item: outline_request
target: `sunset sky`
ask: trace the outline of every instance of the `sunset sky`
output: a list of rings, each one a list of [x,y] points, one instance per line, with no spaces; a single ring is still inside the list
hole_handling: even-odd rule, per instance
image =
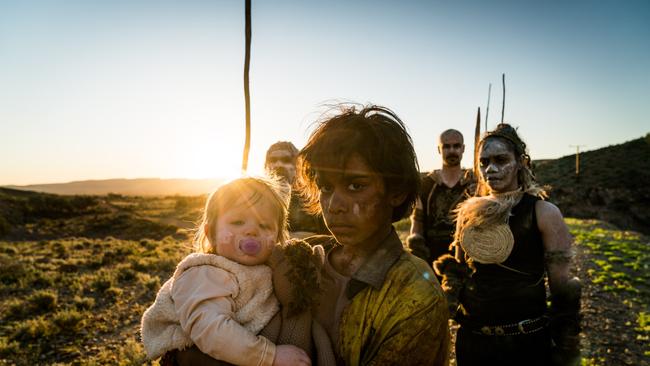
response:
[[[438,133],[447,128],[457,128],[465,134],[469,153],[477,106],[485,113],[489,83],[493,83],[488,127],[494,127],[501,114],[501,73],[507,73],[505,120],[518,127],[534,159],[562,157],[576,151],[568,145],[585,145],[584,151],[639,138],[650,131],[650,1],[636,1],[278,1],[253,1],[253,37],[251,67],[252,124],[251,173],[261,173],[265,149],[277,140],[292,140],[300,149],[327,104],[350,101],[384,105],[394,110],[406,123],[413,137],[422,171],[441,165],[435,146]],[[154,177],[233,177],[239,173],[244,139],[243,63],[244,55],[244,1],[87,0],[29,1],[0,1],[0,185],[49,183],[91,179]],[[466,153],[463,166],[472,166],[471,154]]]

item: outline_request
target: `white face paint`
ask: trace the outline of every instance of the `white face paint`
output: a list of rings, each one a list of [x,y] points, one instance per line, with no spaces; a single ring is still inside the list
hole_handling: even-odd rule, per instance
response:
[[[483,178],[487,183],[493,193],[501,193],[515,190],[518,186],[517,176],[520,165],[515,156],[506,143],[497,138],[488,138],[483,145],[480,154],[480,167]]]
[[[218,233],[217,241],[221,243],[232,243],[234,238],[234,233],[233,233],[229,231],[224,231]]]
[[[345,165],[342,173],[320,172],[317,180],[320,192],[319,197],[322,213],[328,228],[339,243],[345,246],[355,246],[360,247],[376,245],[378,241],[383,240],[392,230],[391,219],[394,209],[387,194],[383,179],[358,155],[352,155]]]
[[[355,216],[359,216],[360,214],[360,207],[358,203],[354,203],[353,206],[353,213]]]
[[[216,250],[217,254],[241,264],[248,265],[257,265],[266,262],[270,256],[279,234],[278,219],[279,209],[272,204],[269,199],[263,198],[253,204],[247,203],[245,197],[240,202],[236,202],[233,208],[223,210],[216,222]]]

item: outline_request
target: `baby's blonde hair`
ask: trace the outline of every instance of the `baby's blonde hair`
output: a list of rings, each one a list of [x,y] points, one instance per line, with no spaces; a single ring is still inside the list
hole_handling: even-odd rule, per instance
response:
[[[287,230],[289,195],[279,180],[273,177],[246,177],[233,180],[217,188],[207,199],[200,223],[196,230],[195,239],[195,248],[198,252],[216,254],[216,224],[222,210],[233,208],[238,201],[245,197],[244,204],[253,204],[262,199],[268,200],[278,211],[278,237],[276,238],[279,243],[284,243],[289,237]]]

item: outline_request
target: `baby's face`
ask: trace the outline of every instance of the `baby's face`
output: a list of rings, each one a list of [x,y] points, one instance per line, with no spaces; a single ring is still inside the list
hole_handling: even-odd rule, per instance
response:
[[[222,210],[216,224],[216,250],[218,254],[235,262],[245,265],[256,265],[265,263],[269,258],[276,243],[279,231],[278,222],[278,209],[270,203],[268,199],[263,197],[253,204],[246,202],[237,202],[234,208]]]

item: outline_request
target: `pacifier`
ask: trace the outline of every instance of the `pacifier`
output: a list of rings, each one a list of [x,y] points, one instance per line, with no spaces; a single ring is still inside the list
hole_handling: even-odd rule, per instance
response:
[[[251,238],[244,238],[246,239],[242,239],[239,243],[239,247],[242,252],[248,255],[252,256],[256,255],[261,251],[262,247],[262,246],[261,242],[255,239]]]

